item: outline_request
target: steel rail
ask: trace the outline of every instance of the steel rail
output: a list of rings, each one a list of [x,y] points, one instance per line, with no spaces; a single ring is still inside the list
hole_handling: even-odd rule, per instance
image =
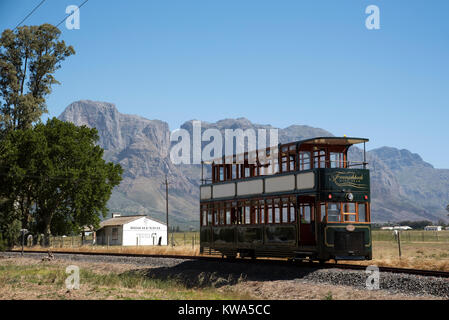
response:
[[[259,259],[243,258],[227,259],[222,257],[201,255],[197,256],[181,255],[151,254],[104,252],[73,251],[32,250],[25,250],[24,253],[31,253],[48,254],[49,251],[54,255],[60,254],[94,256],[106,256],[129,257],[152,258],[167,258],[185,260],[192,260],[215,261],[219,262],[226,261],[230,261],[238,263],[249,263],[266,264],[284,266],[287,264],[303,267],[328,269],[335,268],[349,270],[366,270],[367,265],[331,263],[319,263],[290,260],[280,259],[273,259],[257,258]],[[378,266],[380,272],[396,273],[438,277],[449,278],[449,272],[447,271],[432,270]],[[21,250],[9,250],[5,252],[21,253]]]

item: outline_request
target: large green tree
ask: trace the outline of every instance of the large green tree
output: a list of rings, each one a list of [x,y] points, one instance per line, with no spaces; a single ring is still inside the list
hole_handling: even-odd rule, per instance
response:
[[[97,145],[98,134],[96,129],[91,129],[85,126],[80,127],[52,118],[45,124],[40,123],[30,129],[12,131],[4,139],[4,153],[0,155],[0,162],[9,163],[9,166],[0,167],[0,175],[3,183],[8,184],[9,188],[3,188],[3,197],[9,200],[9,206],[14,212],[18,212],[23,222],[31,224],[36,232],[44,233],[47,239],[52,234],[65,234],[75,231],[79,231],[82,226],[89,225],[98,226],[101,215],[105,216],[107,212],[106,204],[110,197],[113,188],[120,183],[123,170],[119,164],[108,163],[103,160],[103,149]]]
[[[51,91],[51,86],[58,83],[54,76],[55,71],[60,68],[60,63],[75,52],[72,46],[66,46],[65,41],[58,41],[61,31],[54,26],[47,23],[39,26],[25,26],[12,30],[8,29],[3,32],[0,39],[0,135],[15,129],[28,129],[47,111],[45,98]]]
[[[46,105],[46,96],[51,93],[52,85],[57,84],[54,74],[60,67],[63,60],[75,53],[73,48],[58,40],[61,33],[59,29],[49,24],[44,24],[39,26],[24,26],[13,30],[7,29],[3,31],[0,37],[0,154],[4,154],[5,150],[15,146],[7,146],[3,138],[11,131],[30,129],[47,110]],[[12,172],[16,180],[10,184],[5,184],[5,176],[0,176],[0,233],[10,246],[17,235],[17,230],[28,225],[31,218],[29,211],[33,204],[30,182],[22,169],[24,164],[17,165],[20,162],[32,161],[31,158],[22,158],[13,163],[0,160],[0,167],[4,169],[15,165],[18,172]]]

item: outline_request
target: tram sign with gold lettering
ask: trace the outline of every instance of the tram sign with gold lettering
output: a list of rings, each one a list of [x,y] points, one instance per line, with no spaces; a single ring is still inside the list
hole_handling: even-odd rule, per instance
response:
[[[363,169],[351,169],[353,170],[345,169],[323,169],[320,173],[321,186],[323,190],[333,191],[360,192],[369,192],[370,188],[369,170]]]

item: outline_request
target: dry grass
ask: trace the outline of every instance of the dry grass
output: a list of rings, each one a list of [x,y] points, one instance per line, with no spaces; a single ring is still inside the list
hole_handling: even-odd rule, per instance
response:
[[[108,264],[106,268],[103,263],[91,263],[78,261],[77,264],[80,268],[80,290],[66,290],[65,281],[68,276],[65,271],[67,265],[73,262],[61,260],[46,262],[40,262],[34,259],[20,258],[9,258],[0,260],[0,300],[23,299],[30,300],[58,300],[73,299],[118,300],[138,299],[161,300],[213,300],[222,299],[229,300],[252,299],[256,298],[247,293],[238,291],[231,288],[223,292],[212,287],[198,288],[189,288],[174,280],[151,279],[135,271],[136,265]]]
[[[401,258],[399,258],[399,252],[397,243],[389,241],[373,241],[373,260],[360,262],[358,264],[367,265],[371,265],[397,267],[422,269],[429,270],[449,271],[449,243],[425,242],[415,242],[401,243]]]
[[[113,253],[136,254],[168,255],[180,255],[196,256],[200,255],[198,246],[193,247],[188,245],[184,246],[182,245],[173,247],[169,246],[109,246],[111,247],[103,246],[84,246],[72,248],[70,247],[54,247],[46,248],[48,247],[35,246],[30,248],[26,248],[27,251],[47,251],[49,250],[53,252],[78,252]],[[14,247],[13,250],[21,250],[21,247]]]

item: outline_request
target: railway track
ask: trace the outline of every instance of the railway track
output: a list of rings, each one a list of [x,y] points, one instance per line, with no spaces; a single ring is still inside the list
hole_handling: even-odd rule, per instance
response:
[[[294,265],[300,267],[309,267],[325,269],[335,268],[349,270],[364,270],[368,267],[365,265],[338,263],[325,263],[321,264],[312,262],[304,262],[275,259],[266,259],[262,258],[254,259],[245,259],[235,259],[231,260],[225,259],[227,261],[232,261],[236,263],[247,263],[260,264],[281,265],[285,266],[287,264]],[[224,258],[216,256],[199,256],[177,255],[151,254],[141,254],[119,253],[95,252],[51,251],[54,255],[63,254],[94,256],[106,256],[129,257],[167,258],[185,260],[194,260],[215,261],[219,262],[224,260]],[[415,275],[431,277],[449,278],[449,272],[445,271],[429,270],[422,269],[402,268],[378,266],[380,272],[384,272]],[[24,253],[36,253],[47,254],[49,250],[45,251],[25,250]],[[10,250],[6,252],[20,253],[22,250]]]

